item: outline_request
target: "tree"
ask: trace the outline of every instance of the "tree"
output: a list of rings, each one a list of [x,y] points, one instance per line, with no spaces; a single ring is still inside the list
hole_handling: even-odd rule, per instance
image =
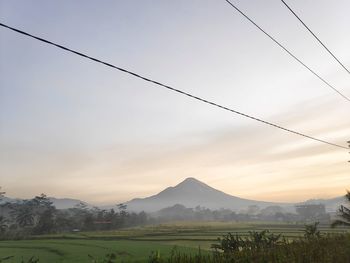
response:
[[[325,205],[323,204],[301,204],[295,206],[296,208],[296,212],[298,213],[302,220],[309,221],[320,221],[326,218],[326,212]]]
[[[72,215],[70,211],[68,210],[57,210],[56,216],[55,219],[55,226],[56,230],[60,232],[63,231],[69,231],[75,228],[76,227],[75,224],[74,220],[72,219]]]
[[[52,201],[44,194],[39,195],[41,196],[37,196],[33,199],[31,201],[33,205],[36,220],[36,225],[34,229],[34,233],[38,234],[42,234],[49,233],[53,232],[55,225],[56,208],[55,207]]]
[[[1,189],[2,188],[0,185],[0,200],[5,196],[3,195],[7,192],[2,192]]]
[[[5,217],[1,216],[0,217],[0,235],[4,233],[8,227],[8,221]]]
[[[31,201],[24,201],[23,204],[18,205],[16,206],[14,211],[13,212],[15,219],[16,223],[21,227],[26,227],[31,226],[34,224],[34,220],[35,216],[33,210],[33,206]]]
[[[321,232],[318,229],[319,222],[315,222],[315,223],[307,225],[305,225],[304,236],[306,239],[319,238],[321,236]]]
[[[249,207],[248,205],[247,214],[250,215],[257,215],[260,210],[260,207],[256,205],[250,205]]]
[[[43,234],[52,233],[54,230],[55,224],[55,220],[54,209],[48,209],[44,211],[39,215],[39,217],[38,222],[34,230],[34,233],[37,234]]]
[[[128,215],[127,209],[127,205],[122,203],[118,204],[117,203],[117,207],[119,211],[119,218],[118,222],[119,221],[117,225],[119,226],[117,227],[123,227],[125,225]]]
[[[118,204],[117,203],[117,207],[121,214],[122,213],[126,213],[127,207],[127,205],[122,203]]]
[[[45,210],[49,208],[53,208],[53,203],[46,195],[42,193],[40,196],[35,196],[35,197],[32,201],[36,207],[40,208],[44,210]]]
[[[341,205],[338,211],[338,215],[339,219],[335,220],[332,224],[332,227],[340,226],[341,225],[346,226],[350,226],[350,208],[346,207],[342,205]],[[350,201],[350,191],[347,191],[347,193],[345,196],[346,199],[349,203]]]

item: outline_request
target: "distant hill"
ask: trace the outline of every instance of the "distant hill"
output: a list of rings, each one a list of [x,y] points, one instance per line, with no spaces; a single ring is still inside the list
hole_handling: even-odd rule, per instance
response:
[[[4,196],[0,199],[0,204],[7,203],[11,203],[16,202],[21,200],[22,199],[15,198],[11,198]]]
[[[51,200],[57,209],[65,209],[72,208],[78,204],[81,203],[85,204],[88,207],[92,207],[91,205],[83,201],[77,199],[63,198],[58,198],[50,197],[49,199]]]
[[[284,211],[293,212],[295,211],[295,203],[284,203],[268,202],[246,199],[230,195],[213,188],[202,182],[194,178],[188,178],[174,187],[169,187],[157,194],[146,198],[137,198],[125,203],[130,211],[141,212],[139,211],[152,212],[156,212],[162,209],[174,206],[175,205],[180,204],[188,208],[194,208],[199,206],[213,210],[224,208],[236,211],[246,210],[250,205],[257,205],[261,210],[269,206],[278,206],[282,207]],[[335,212],[342,205],[346,204],[346,201],[344,197],[335,197],[337,198],[325,199],[312,199],[296,204],[325,204],[327,212]],[[82,202],[89,207],[93,207],[93,206],[83,201],[77,199],[49,197],[50,199],[56,207],[58,209],[64,209],[71,208]],[[3,197],[0,203],[20,201],[22,199]],[[108,205],[100,207],[102,209],[108,209],[115,208],[115,206]]]
[[[143,199],[138,198],[127,202],[128,210],[135,211],[155,212],[161,209],[172,206],[176,204],[181,204],[189,208],[193,208],[197,206],[201,206],[206,208],[213,209],[227,208],[236,211],[242,210],[247,208],[251,205],[256,205],[263,209],[268,206],[277,205],[285,207],[293,207],[295,204],[266,202],[245,199],[227,194],[221,191],[217,190],[194,178],[188,178],[174,187],[169,187],[157,194]]]
[[[61,198],[49,197],[49,198],[53,204],[57,209],[65,209],[72,208],[78,204],[81,203],[83,203],[89,207],[93,207],[92,206],[85,202],[78,200],[79,199]],[[15,198],[10,198],[5,196],[0,200],[0,204],[3,203],[9,202],[11,203],[19,201],[21,201],[21,199]]]

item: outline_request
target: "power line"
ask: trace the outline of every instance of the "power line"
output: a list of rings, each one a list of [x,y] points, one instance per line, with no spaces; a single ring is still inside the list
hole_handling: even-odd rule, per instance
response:
[[[345,71],[350,74],[350,72],[338,58],[329,50],[326,46],[313,32],[302,20],[291,8],[284,0],[281,0],[281,1],[289,10],[302,24],[313,36],[327,51],[341,66]]]
[[[303,66],[314,75],[324,83],[330,88],[341,96],[349,102],[350,102],[350,98],[349,98],[342,93],[332,85],[323,78],[317,73],[298,58],[290,51],[272,36],[268,33],[261,27],[236,6],[230,1],[229,0],[225,0],[229,5],[237,11],[250,22],[275,43],[281,48],[289,55],[293,58]]]
[[[138,74],[134,72],[128,70],[114,65],[103,61],[85,54],[61,45],[28,33],[18,29],[9,26],[2,23],[0,23],[0,26],[35,39],[45,43],[75,54],[93,61],[118,70],[138,78],[169,90],[186,96],[196,100],[219,108],[248,118],[262,123],[285,131],[297,135],[319,142],[340,148],[345,149],[350,149],[344,146],[333,143],[310,136],[278,125],[261,119],[229,108],[208,100],[175,88],[157,81]]]

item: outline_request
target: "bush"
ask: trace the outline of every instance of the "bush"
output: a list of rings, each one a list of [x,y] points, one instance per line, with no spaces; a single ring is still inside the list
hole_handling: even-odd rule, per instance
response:
[[[306,239],[319,238],[321,235],[320,231],[318,230],[318,226],[319,222],[315,222],[315,223],[307,225],[305,225],[304,236]]]
[[[281,235],[276,235],[272,233],[271,234],[268,230],[264,230],[260,232],[253,231],[249,231],[249,237],[244,239],[237,234],[228,233],[228,234],[223,236],[223,238],[218,238],[219,244],[212,244],[212,248],[217,252],[221,250],[225,254],[238,252],[245,250],[257,250],[269,248],[272,248],[281,243]]]
[[[266,231],[261,232],[252,232],[248,238],[243,239],[236,235],[229,233],[219,240],[219,244],[213,244],[214,250],[212,254],[202,254],[200,250],[196,255],[174,252],[169,258],[163,258],[158,254],[153,254],[149,259],[149,263],[205,263],[209,262],[218,263],[301,263],[350,263],[350,235],[332,235],[322,236],[316,235],[311,238],[304,238],[289,242],[285,239],[271,234]]]

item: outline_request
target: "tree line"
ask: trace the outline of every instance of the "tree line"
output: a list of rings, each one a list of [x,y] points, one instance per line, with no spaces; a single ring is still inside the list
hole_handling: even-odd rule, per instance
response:
[[[156,218],[157,222],[172,221],[180,221],[184,220],[189,221],[230,221],[245,222],[254,221],[285,222],[289,223],[296,222],[313,222],[317,221],[326,224],[331,222],[330,214],[326,213],[325,206],[321,205],[309,204],[297,206],[294,213],[286,211],[281,207],[276,205],[263,208],[262,209],[256,205],[252,205],[243,211],[239,212],[236,212],[229,209],[224,209],[212,210],[204,207],[198,206],[194,208],[188,208],[180,204],[176,204],[176,205],[162,209],[151,215]]]
[[[281,207],[275,206],[260,209],[256,206],[251,206],[243,213],[236,213],[228,209],[212,210],[198,206],[194,208],[188,208],[179,204],[166,208],[162,209],[156,213],[148,214],[144,212],[128,212],[126,204],[119,204],[111,209],[101,209],[97,207],[88,207],[85,203],[80,203],[73,208],[63,209],[56,209],[52,202],[44,193],[31,199],[25,200],[19,200],[15,202],[2,202],[0,205],[0,238],[19,238],[31,235],[35,235],[68,232],[88,231],[111,230],[127,227],[158,223],[177,220],[210,221],[272,221],[295,222],[313,222],[317,221],[325,223],[331,223],[330,217],[325,211],[324,205],[301,205],[296,208],[296,213],[287,213],[283,211]],[[333,226],[340,225],[350,226],[350,209],[345,206],[341,206],[338,211],[338,215],[335,221],[333,221]],[[345,198],[350,202],[350,194],[348,191]],[[4,194],[0,189],[0,202]]]
[[[29,200],[22,200],[15,202],[7,202],[0,205],[0,236],[7,237],[18,238],[29,235],[52,234],[52,233],[86,231],[109,230],[145,224],[147,221],[147,214],[144,212],[136,213],[127,211],[127,206],[124,204],[118,204],[114,208],[107,210],[94,207],[90,208],[82,202],[72,208],[66,209],[57,209],[44,193]]]

